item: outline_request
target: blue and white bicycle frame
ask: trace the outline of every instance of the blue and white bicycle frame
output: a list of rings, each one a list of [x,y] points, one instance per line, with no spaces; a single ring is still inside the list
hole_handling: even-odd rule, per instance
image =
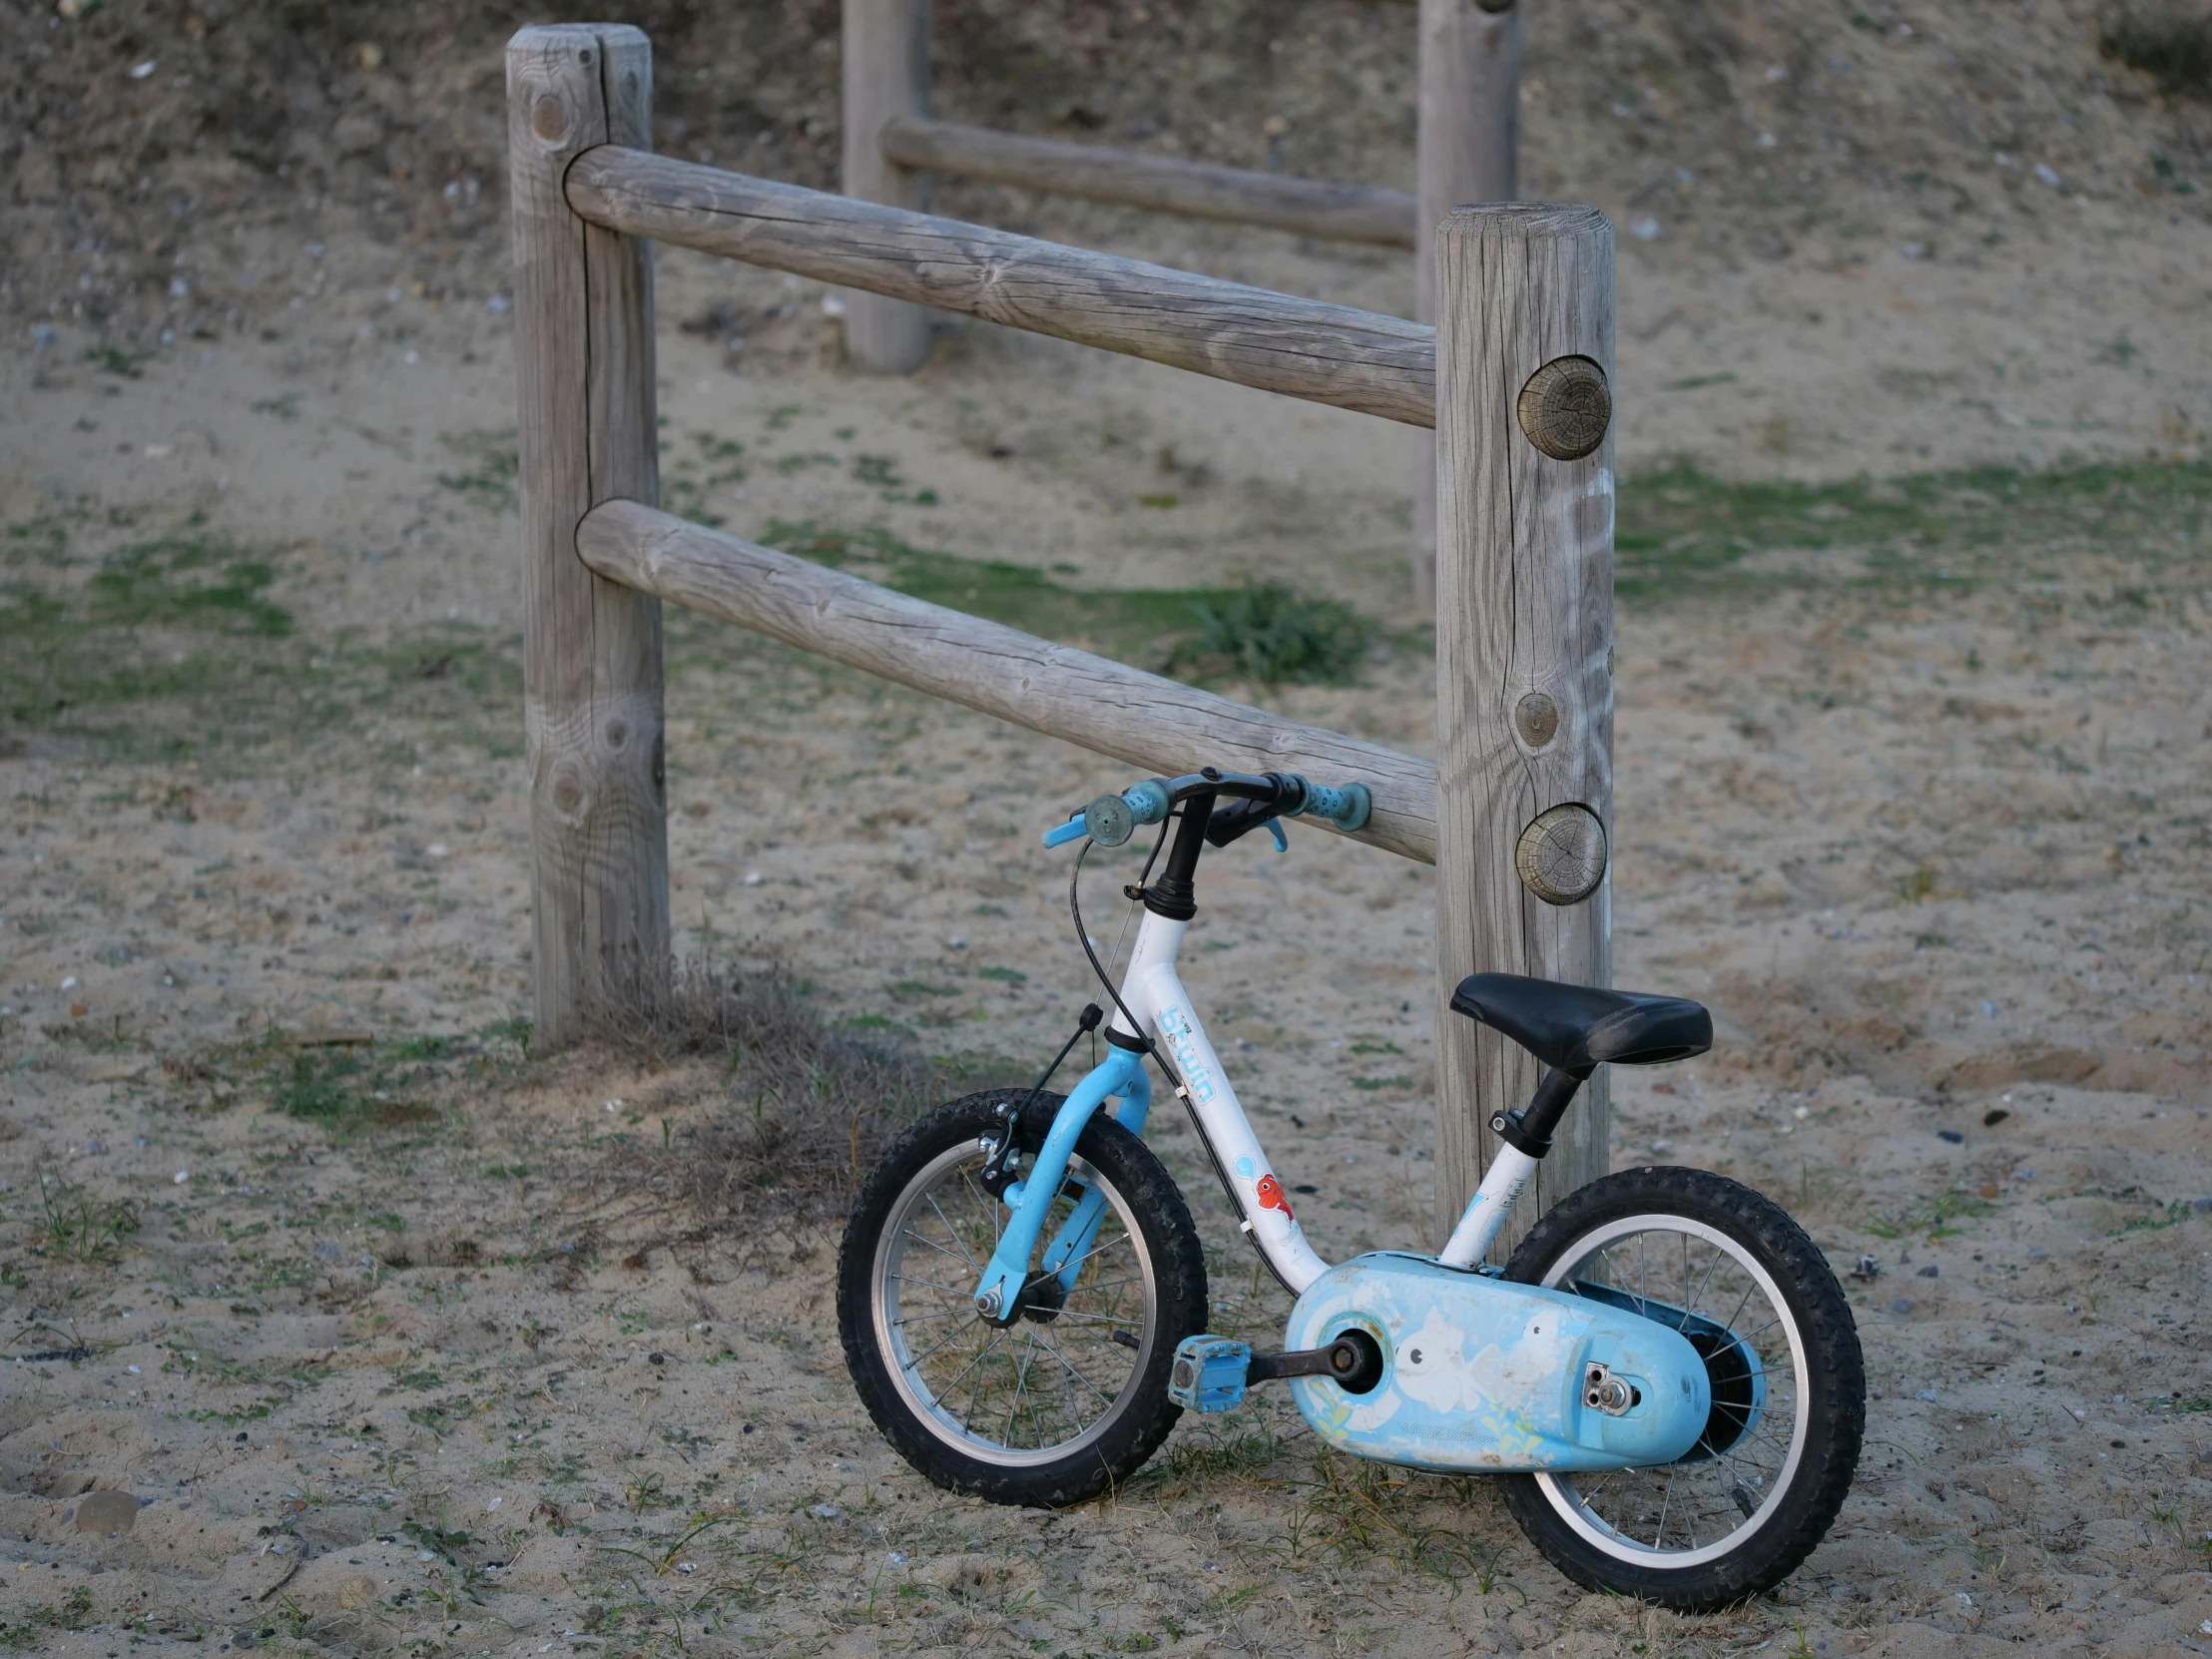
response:
[[[1426,1468],[1592,1470],[1666,1463],[1689,1452],[1706,1422],[1712,1400],[1706,1365],[1683,1335],[1628,1308],[1504,1280],[1477,1268],[1538,1162],[1511,1146],[1501,1146],[1443,1250],[1435,1258],[1378,1252],[1332,1268],[1311,1247],[1176,969],[1188,922],[1146,912],[1117,999],[1146,1029],[1138,1033],[1118,1008],[1108,1031],[1123,1040],[1067,1094],[1038,1152],[1002,1195],[1010,1216],[976,1288],[977,1312],[994,1319],[1038,1272],[1059,1274],[1070,1291],[1103,1217],[1105,1197],[1090,1186],[1032,1267],[1050,1203],[1067,1181],[1076,1143],[1094,1114],[1108,1106],[1122,1127],[1141,1132],[1153,1099],[1140,1036],[1153,1038],[1225,1176],[1243,1224],[1277,1277],[1299,1300],[1285,1338],[1290,1349],[1320,1349],[1350,1331],[1366,1331],[1383,1358],[1383,1378],[1367,1393],[1353,1394],[1329,1378],[1300,1376],[1290,1382],[1298,1407],[1324,1438],[1360,1454]],[[1633,1408],[1601,1408],[1585,1383],[1617,1377]],[[1243,1392],[1241,1364],[1228,1402]]]

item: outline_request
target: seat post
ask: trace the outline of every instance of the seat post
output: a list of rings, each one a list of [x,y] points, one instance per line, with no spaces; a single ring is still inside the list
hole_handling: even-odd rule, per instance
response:
[[[1582,1076],[1557,1068],[1549,1069],[1525,1108],[1492,1116],[1489,1127],[1507,1143],[1530,1158],[1539,1161],[1552,1149],[1552,1136],[1587,1074]]]
[[[1504,1226],[1512,1206],[1552,1145],[1551,1136],[1586,1076],[1551,1067],[1525,1108],[1492,1116],[1490,1126],[1503,1142],[1437,1259],[1441,1265],[1469,1270],[1478,1264]]]

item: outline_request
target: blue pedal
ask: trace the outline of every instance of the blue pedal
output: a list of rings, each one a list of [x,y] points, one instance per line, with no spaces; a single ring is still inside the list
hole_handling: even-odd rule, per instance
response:
[[[1184,1340],[1177,1346],[1168,1394],[1178,1406],[1203,1412],[1221,1412],[1235,1408],[1244,1397],[1252,1350],[1247,1342],[1200,1334]]]

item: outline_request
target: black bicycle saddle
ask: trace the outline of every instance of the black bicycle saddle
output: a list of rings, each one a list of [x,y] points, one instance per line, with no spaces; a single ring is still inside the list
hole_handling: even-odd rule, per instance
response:
[[[1646,1065],[1685,1059],[1708,1051],[1714,1038],[1710,1014],[1701,1004],[1688,999],[1566,984],[1518,975],[1479,972],[1462,980],[1451,997],[1451,1009],[1501,1032],[1551,1067],[1584,1078],[1599,1063]]]

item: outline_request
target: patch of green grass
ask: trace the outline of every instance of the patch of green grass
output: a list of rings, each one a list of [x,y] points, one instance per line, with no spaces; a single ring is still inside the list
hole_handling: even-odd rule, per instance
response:
[[[0,581],[0,724],[91,739],[120,759],[203,760],[272,742],[298,746],[367,712],[427,716],[443,742],[469,742],[496,755],[519,749],[520,669],[512,654],[459,627],[372,648],[342,638],[302,639],[289,611],[271,596],[278,575],[276,555],[214,536],[190,518],[175,532],[115,548],[78,580],[63,519],[44,515],[0,528],[0,555],[12,573]]]
[[[516,432],[512,427],[443,434],[443,441],[466,465],[465,470],[437,474],[437,483],[460,494],[491,513],[515,511],[519,504],[518,479],[519,465]]]
[[[4,563],[9,566],[34,563],[56,567],[67,562],[68,532],[64,519],[52,514],[41,514],[29,519],[9,524],[0,530],[0,549],[4,549]]]
[[[1089,590],[1067,587],[1032,567],[917,548],[883,529],[841,530],[812,521],[775,520],[762,533],[761,540],[799,556],[859,574],[909,595],[1057,640],[1088,645],[1124,660],[1156,662],[1162,671],[1188,680],[1241,679],[1267,684],[1347,684],[1382,633],[1377,625],[1340,601],[1303,597],[1286,588]]]
[[[1486,1551],[1466,1522],[1467,1510],[1479,1501],[1478,1483],[1469,1477],[1418,1474],[1327,1450],[1315,1459],[1312,1479],[1303,1483],[1302,1500],[1292,1509],[1284,1535],[1266,1550],[1287,1560],[1307,1560],[1324,1551],[1346,1566],[1387,1565],[1401,1572],[1417,1573],[1472,1586],[1485,1597],[1496,1584],[1501,1551]]]
[[[1874,1236],[1885,1239],[1897,1239],[1916,1232],[1924,1232],[1931,1241],[1957,1235],[1965,1230],[1955,1223],[1983,1218],[1996,1212],[1996,1204],[1964,1189],[1952,1189],[1922,1200],[1902,1210],[1886,1213],[1869,1209],[1863,1227]]]
[[[89,623],[96,627],[180,626],[225,634],[282,638],[293,632],[292,616],[265,596],[276,575],[270,563],[223,539],[179,534],[129,546],[108,557],[88,585]]]
[[[85,358],[103,372],[134,379],[142,377],[142,365],[154,354],[150,351],[133,351],[111,342],[104,341],[86,349]]]
[[[36,1600],[7,1620],[0,1620],[0,1648],[15,1650],[27,1648],[39,1641],[42,1632],[84,1629],[91,1621],[95,1606],[89,1588],[79,1584],[54,1607]]]
[[[221,1046],[177,1064],[175,1074],[230,1091],[248,1091],[289,1117],[317,1124],[338,1138],[442,1122],[451,1099],[523,1065],[528,1033],[525,1021],[517,1031],[510,1022],[461,1037],[397,1037],[344,1046],[304,1046],[290,1033],[279,1029],[249,1041]],[[398,1234],[405,1224],[397,1215],[370,1215],[365,1223]]]
[[[120,1253],[124,1242],[139,1230],[139,1217],[128,1201],[95,1199],[80,1185],[72,1184],[43,1169],[38,1174],[40,1216],[36,1226],[39,1252],[75,1262],[113,1261]]]
[[[317,1049],[296,1053],[273,1089],[273,1103],[287,1116],[319,1123],[338,1132],[436,1121],[437,1109],[405,1093],[394,1094],[387,1085],[402,1084],[400,1075],[413,1069],[380,1062],[374,1052]]]
[[[892,995],[901,997],[922,996],[954,996],[960,994],[957,987],[936,985],[917,979],[908,978],[892,982],[888,987]]]
[[[2099,29],[2099,48],[2105,56],[2147,74],[2169,95],[2212,98],[2212,16],[2199,5],[2185,5],[2173,0],[2160,3],[2130,5],[2107,16]]]
[[[1282,585],[1264,584],[1193,602],[1191,609],[1199,624],[1198,633],[1170,654],[1165,667],[1171,673],[1226,676],[1265,684],[1348,685],[1378,634],[1374,624],[1339,600],[1305,597]]]
[[[722,527],[728,520],[711,506],[720,493],[748,478],[744,443],[705,431],[694,431],[690,451],[664,440],[661,452],[661,493],[664,510],[709,527]]]
[[[2045,574],[2024,568],[2029,548],[2045,562],[2071,551],[2134,551],[2160,561],[2212,534],[2212,462],[2139,462],[2026,471],[1994,467],[1820,484],[1779,481],[1730,482],[1683,463],[1622,480],[1616,505],[1617,590],[1623,599],[1650,600],[1711,592],[1715,586],[1751,588],[1832,580],[1878,585],[1910,598],[1946,586]],[[1793,553],[1816,574],[1826,556],[1839,574],[1779,576],[1745,565],[1758,554]]]

